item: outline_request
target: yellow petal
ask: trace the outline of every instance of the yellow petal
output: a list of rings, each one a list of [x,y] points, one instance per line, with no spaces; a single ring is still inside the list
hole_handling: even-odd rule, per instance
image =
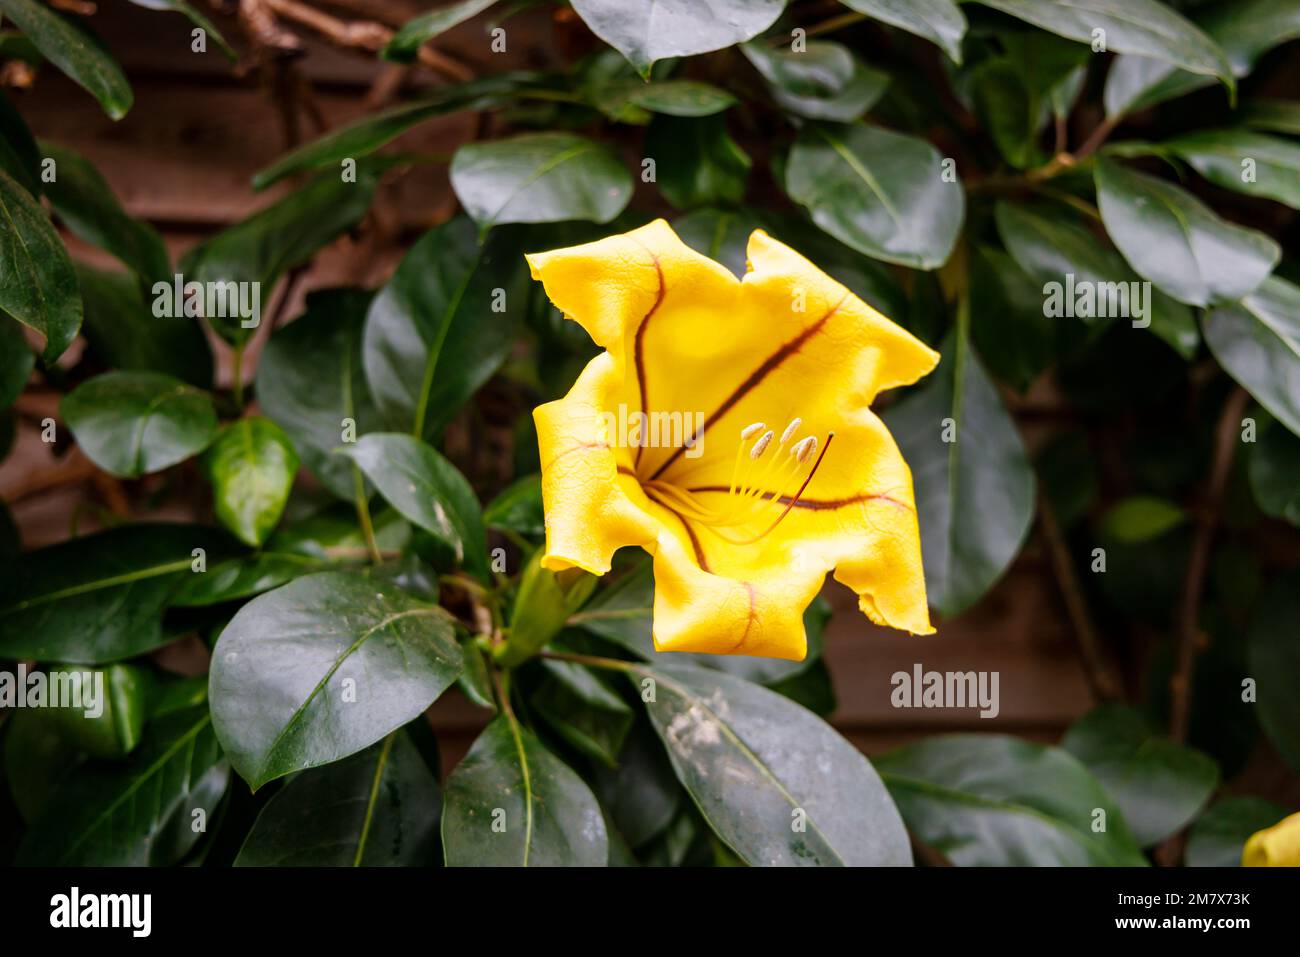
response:
[[[1294,813],[1267,829],[1257,832],[1248,839],[1244,847],[1242,861],[1242,866],[1277,866],[1300,867],[1300,813]]]

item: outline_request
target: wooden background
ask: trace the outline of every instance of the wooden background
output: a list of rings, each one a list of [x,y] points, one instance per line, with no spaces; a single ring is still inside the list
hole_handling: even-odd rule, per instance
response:
[[[262,207],[280,192],[252,193],[250,175],[280,155],[293,139],[306,140],[391,98],[399,81],[405,88],[448,82],[434,70],[396,71],[372,58],[313,39],[280,82],[299,88],[293,122],[256,70],[240,78],[213,48],[205,56],[189,52],[189,23],[179,16],[152,13],[116,0],[109,0],[91,21],[124,67],[135,91],[135,106],[120,123],[109,120],[91,97],[49,68],[15,101],[38,136],[79,149],[99,167],[128,211],[157,225],[176,256],[209,233]],[[939,623],[938,635],[920,639],[873,627],[857,612],[852,594],[831,582],[826,592],[838,612],[828,631],[827,654],[840,704],[833,723],[869,754],[925,733],[962,730],[998,731],[1050,742],[1093,703],[1052,571],[1035,530],[1022,555],[988,597],[958,619]],[[67,538],[75,515],[81,532],[95,526],[87,501],[142,518],[149,480],[124,488],[93,473],[73,449],[58,457],[40,441],[35,421],[56,411],[57,396],[36,391],[24,396],[17,450],[0,467],[0,495],[10,504],[28,549]],[[455,210],[443,164],[421,168],[382,188],[373,213],[357,234],[325,250],[295,288],[289,316],[306,289],[347,282],[375,285],[383,281],[414,237]],[[509,20],[507,53],[491,54],[481,18],[446,34],[437,44],[476,76],[512,68],[558,66],[554,50],[581,26],[554,23],[544,9]],[[980,720],[975,710],[894,710],[889,703],[889,675],[918,663],[935,670],[1000,672],[1001,714],[994,720]],[[456,693],[439,702],[431,712],[449,763],[459,759],[485,716]],[[467,138],[484,133],[474,115],[466,114],[429,122],[399,141],[399,147],[447,154]],[[1031,447],[1050,433],[1057,414],[1051,397],[1034,394],[1017,402],[1017,417]],[[391,25],[400,23],[423,3],[345,3]],[[248,49],[232,17],[217,17],[217,23],[237,46]],[[199,642],[167,651],[163,657],[183,667]],[[1271,792],[1278,793],[1277,762],[1259,761]],[[70,240],[75,255],[107,264],[105,255]],[[228,355],[221,371],[228,382]]]

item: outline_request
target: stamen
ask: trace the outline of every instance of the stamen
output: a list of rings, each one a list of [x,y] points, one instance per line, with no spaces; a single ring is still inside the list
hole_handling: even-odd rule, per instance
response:
[[[780,442],[783,445],[789,441],[802,423],[802,419],[796,416],[789,424],[781,436]]]
[[[761,422],[756,422],[751,424],[741,431],[741,440],[748,440],[765,428],[765,423]]]
[[[810,436],[797,443],[791,450],[791,454],[799,463],[803,463],[817,450],[817,440],[815,436]]]
[[[769,445],[774,435],[774,431],[768,430],[758,440],[750,452],[750,458],[756,460],[761,457]]]

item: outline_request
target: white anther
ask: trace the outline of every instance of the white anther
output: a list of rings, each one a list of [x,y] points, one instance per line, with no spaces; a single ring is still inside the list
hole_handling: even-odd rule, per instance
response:
[[[785,444],[791,439],[798,429],[802,422],[801,418],[795,417],[789,424],[781,436],[780,440],[781,444]]]
[[[797,443],[791,450],[791,455],[795,457],[798,462],[802,463],[806,462],[816,450],[817,446],[817,440],[815,436],[810,436]]]
[[[741,436],[742,440],[747,440],[765,428],[765,423],[761,422],[756,422],[751,424],[741,431]]]
[[[774,436],[774,432],[770,430],[762,435],[755,444],[750,453],[752,459],[758,459],[764,453]]]

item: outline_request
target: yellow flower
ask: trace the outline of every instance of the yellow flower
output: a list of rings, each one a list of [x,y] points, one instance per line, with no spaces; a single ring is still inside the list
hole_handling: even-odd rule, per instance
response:
[[[868,407],[879,391],[912,383],[934,369],[939,356],[792,250],[758,230],[748,240],[749,270],[743,279],[685,245],[660,219],[638,229],[585,245],[531,255],[527,260],[552,302],[606,350],[589,363],[565,398],[536,408],[547,533],[544,567],[605,574],[618,547],[637,545],[654,555],[654,639],[657,650],[751,655],[800,660],[807,654],[802,615],[831,570],[859,595],[859,607],[872,621],[919,634],[930,633],[911,474],[886,428]]]
[[[1300,867],[1300,812],[1288,816],[1273,826],[1256,833],[1249,838],[1243,848],[1242,866],[1283,866]]]

